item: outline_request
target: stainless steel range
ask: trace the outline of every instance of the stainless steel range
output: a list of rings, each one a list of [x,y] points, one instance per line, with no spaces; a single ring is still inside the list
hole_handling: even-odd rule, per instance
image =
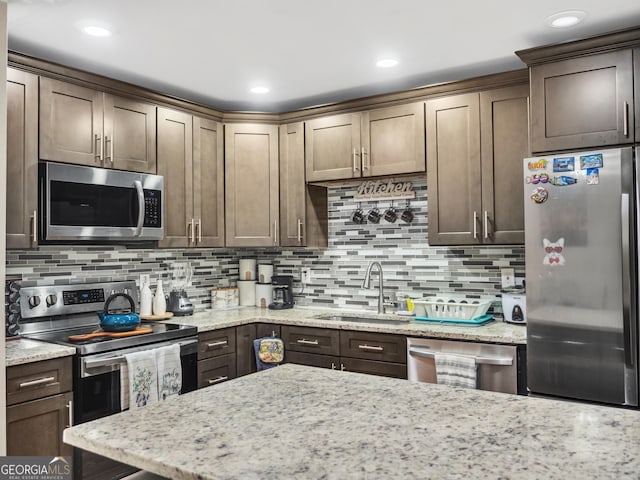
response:
[[[121,282],[25,287],[20,290],[20,303],[23,321],[21,325],[21,337],[74,347],[76,351],[73,360],[73,421],[77,424],[121,412],[120,366],[126,362],[125,354],[156,348],[176,343],[180,345],[182,369],[182,393],[195,390],[197,386],[197,328],[192,326],[165,322],[144,322],[144,327],[151,327],[151,333],[121,338],[100,337],[81,341],[70,341],[69,336],[88,334],[99,330],[100,320],[96,313],[104,309],[105,302],[112,293],[125,293],[132,297],[138,307],[137,288],[134,281]],[[74,448],[74,479],[92,479],[119,478],[134,471],[129,467]],[[109,305],[110,310],[129,306],[117,303],[122,298],[117,298]]]

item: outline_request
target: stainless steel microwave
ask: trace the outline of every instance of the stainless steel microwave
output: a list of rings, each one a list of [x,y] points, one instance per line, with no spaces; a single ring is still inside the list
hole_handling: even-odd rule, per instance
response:
[[[41,243],[78,241],[98,243],[103,242],[128,242],[161,240],[164,236],[164,200],[163,193],[164,181],[162,176],[75,165],[61,164],[49,162],[39,162],[39,235]]]

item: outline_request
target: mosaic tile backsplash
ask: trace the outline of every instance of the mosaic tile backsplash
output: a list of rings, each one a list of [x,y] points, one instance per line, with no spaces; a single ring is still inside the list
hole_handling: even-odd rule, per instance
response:
[[[371,291],[361,288],[367,265],[372,261],[379,261],[383,265],[385,293],[392,302],[396,294],[407,295],[415,298],[451,295],[493,300],[494,312],[500,312],[501,268],[510,267],[515,269],[517,284],[524,278],[524,246],[431,247],[427,245],[428,205],[426,180],[418,179],[413,181],[416,198],[409,202],[415,216],[410,225],[402,221],[354,224],[350,217],[358,205],[353,199],[357,186],[329,188],[329,247],[325,249],[281,248],[247,249],[134,249],[117,246],[71,247],[63,246],[44,246],[34,250],[7,250],[7,276],[21,275],[23,285],[65,284],[123,280],[139,280],[140,274],[151,274],[152,285],[161,277],[164,285],[170,285],[172,263],[188,262],[194,269],[191,285],[187,292],[198,311],[211,307],[210,292],[212,288],[234,286],[238,278],[238,259],[253,257],[260,263],[273,262],[277,274],[292,274],[298,280],[301,267],[310,268],[312,279],[305,287],[297,280],[294,284],[297,305],[376,310],[378,275],[373,274]],[[382,213],[391,205],[390,200],[360,204],[365,213],[377,206]],[[405,208],[406,201],[395,201],[394,206],[400,211]]]

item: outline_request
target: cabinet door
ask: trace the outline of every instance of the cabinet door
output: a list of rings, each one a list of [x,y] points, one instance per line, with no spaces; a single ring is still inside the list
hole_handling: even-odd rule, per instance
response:
[[[234,124],[225,126],[225,225],[227,246],[272,246],[278,244],[279,195],[278,190],[278,127],[274,125],[248,124]]]
[[[198,360],[202,360],[208,358],[230,354],[235,354],[236,350],[236,332],[234,327],[201,333],[199,336],[198,353]]]
[[[202,388],[224,382],[231,379],[236,378],[236,358],[235,354],[230,354],[211,358],[202,361],[198,361],[198,388]]]
[[[72,393],[68,392],[7,407],[6,411],[7,423],[7,455],[14,456],[65,456],[72,455],[73,448],[62,441],[63,430],[70,426],[70,413],[72,406]]]
[[[342,356],[387,362],[406,363],[406,337],[400,335],[384,334],[371,332],[349,331],[344,330],[340,332],[340,354]]]
[[[524,244],[524,204],[523,159],[530,156],[528,133],[528,84],[487,91],[480,93],[482,164],[482,229],[483,243],[506,244]]]
[[[195,240],[195,230],[193,208],[193,195],[192,116],[185,113],[163,108],[158,108],[157,139],[157,162],[158,174],[164,176],[164,215],[165,237],[158,245],[165,247],[187,247]]]
[[[536,153],[567,149],[580,149],[633,142],[634,131],[633,104],[633,87],[632,54],[631,50],[620,51],[580,57],[551,63],[532,66],[530,70],[531,92],[531,137],[532,151]]]
[[[310,353],[305,353],[293,351],[285,351],[285,363],[290,363],[330,369],[339,369],[340,367],[339,357],[335,356]]]
[[[362,130],[363,134],[362,171],[363,176],[374,176],[421,172],[425,172],[425,138],[424,103],[420,102],[364,112]]]
[[[236,327],[236,372],[238,377],[249,374],[256,371],[256,364],[253,346],[253,340],[257,338],[255,324],[249,324]]]
[[[221,123],[197,117],[193,117],[193,193],[196,240],[196,245],[203,247],[215,247],[224,246],[224,168],[223,131]]]
[[[428,199],[429,203],[429,229],[428,244],[435,245],[477,244],[481,242],[480,229],[481,199],[479,103],[479,95],[474,93],[426,101],[427,169]]]
[[[106,167],[136,172],[156,174],[156,105],[149,104],[111,95],[105,93],[104,128],[104,163]]]
[[[297,123],[280,126],[280,226],[280,246],[303,246],[306,232],[305,224],[306,212],[306,195],[304,149],[304,125],[301,121]]]
[[[406,364],[386,362],[372,360],[368,360],[356,358],[340,357],[340,366],[341,370],[360,373],[389,377],[407,379],[407,368]]]
[[[283,326],[281,328],[282,339],[285,345],[285,358],[288,352],[295,351],[305,353],[309,353],[338,356],[340,353],[340,345],[339,330],[335,330],[320,328],[292,326]]]
[[[104,150],[103,131],[103,114],[104,108],[103,93],[98,91],[48,78],[40,77],[40,140],[39,144],[40,154],[39,159],[95,166],[102,166]]]
[[[356,178],[361,177],[361,113],[337,115],[306,121],[305,132],[306,182],[329,180]]]
[[[7,150],[6,215],[6,248],[29,248],[37,245],[37,227],[34,222],[37,218],[38,150],[38,77],[29,73],[9,68],[7,72]]]

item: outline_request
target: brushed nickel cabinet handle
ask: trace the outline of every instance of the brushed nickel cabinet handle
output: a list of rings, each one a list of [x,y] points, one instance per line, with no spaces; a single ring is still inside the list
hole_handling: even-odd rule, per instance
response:
[[[220,376],[213,379],[209,379],[208,381],[209,385],[210,385],[221,382],[227,380],[228,380],[228,376]]]
[[[359,172],[360,170],[360,163],[358,159],[356,158],[360,155],[359,154],[356,147],[354,147],[353,150],[353,170],[354,174]]]
[[[623,103],[623,134],[626,138],[627,137],[629,133],[629,104],[626,100]]]
[[[101,149],[102,145],[101,138],[98,134],[95,134],[95,158],[97,162],[102,162],[102,153]]]
[[[366,150],[364,146],[362,146],[361,149],[361,159],[363,167],[363,170],[369,170],[369,161],[367,160],[368,156]]]
[[[38,234],[37,229],[38,225],[37,220],[37,211],[35,210],[34,209],[33,214],[31,221],[32,223],[32,243],[33,245],[37,245]]]
[[[345,364],[341,364],[340,366],[340,370],[343,371],[347,370],[346,369],[344,365]]]
[[[487,239],[489,238],[488,229],[488,212],[486,209],[484,212],[484,220],[483,224],[484,232],[484,238]]]
[[[302,243],[302,222],[300,218],[298,218],[297,221],[297,240],[299,244]]]
[[[362,350],[373,351],[383,351],[384,349],[383,347],[379,346],[369,345],[366,344],[362,345],[358,345],[358,348]]]
[[[114,162],[113,157],[113,144],[112,139],[111,139],[107,136],[104,137],[104,141],[105,151],[107,156],[105,157],[105,161],[109,161],[113,165]],[[110,144],[110,148],[106,145]]]
[[[50,383],[54,381],[56,377],[50,376],[52,377],[45,377],[38,379],[20,383],[18,388],[24,388],[45,384]]]
[[[224,341],[220,341],[209,343],[206,344],[207,348],[214,348],[228,345],[228,341],[226,340],[222,340]]]
[[[278,244],[278,223],[277,219],[275,220],[274,221],[274,237],[273,244],[276,245]]]
[[[196,225],[197,235],[197,243],[202,243],[202,223],[201,218],[199,218]]]
[[[68,427],[72,427],[74,425],[73,408],[73,400],[69,400],[69,401],[66,406],[68,411]]]
[[[331,369],[334,370],[336,369],[336,366],[334,362],[332,362],[331,365]]]
[[[319,345],[319,341],[317,339],[315,340],[307,340],[303,338],[304,339],[298,339],[297,342],[298,344],[313,345]]]
[[[188,225],[189,231],[190,242],[193,243],[195,243],[195,222],[193,218],[192,218]]]
[[[473,238],[476,239],[477,239],[477,213],[475,210],[473,213]]]

